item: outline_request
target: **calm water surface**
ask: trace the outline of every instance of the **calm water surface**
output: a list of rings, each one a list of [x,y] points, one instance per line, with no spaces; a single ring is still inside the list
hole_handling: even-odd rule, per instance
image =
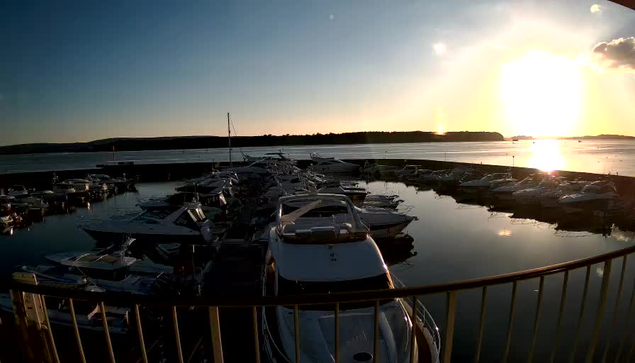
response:
[[[556,231],[552,226],[528,220],[514,220],[508,214],[492,213],[483,207],[457,204],[451,197],[441,197],[432,191],[419,191],[400,183],[373,182],[368,184],[369,190],[378,193],[397,193],[405,200],[404,207],[420,218],[409,226],[407,232],[414,238],[413,249],[397,255],[412,256],[404,261],[395,261],[390,269],[408,285],[434,284],[507,273],[590,256],[632,245],[634,236],[614,229],[610,237],[586,233]],[[44,255],[69,250],[83,250],[93,248],[92,238],[75,226],[85,218],[99,218],[138,211],[137,202],[142,199],[171,193],[178,183],[140,183],[137,193],[126,193],[93,205],[90,209],[80,208],[73,214],[47,217],[45,221],[0,237],[3,252],[0,256],[0,275],[8,277],[16,265],[42,263]],[[511,284],[489,289],[483,357],[482,361],[500,360],[508,322]],[[454,346],[454,361],[461,361],[471,355],[475,349],[480,303],[480,291],[467,291],[459,295]],[[532,334],[538,285],[537,281],[519,283],[518,300],[514,325],[511,358],[520,358],[529,350]],[[553,337],[563,275],[546,278],[539,333],[543,338],[538,341],[536,361],[543,361],[548,355]],[[571,273],[564,324],[563,342],[571,344],[577,318],[585,271]],[[585,323],[590,325],[597,306],[597,298],[603,272],[602,265],[593,266]],[[442,329],[445,318],[445,295],[422,298]],[[629,264],[622,306],[624,310],[631,290],[635,268]],[[612,270],[611,299],[614,299],[621,263],[614,263]],[[566,359],[567,349],[563,348],[557,360]],[[609,300],[608,316],[612,315],[613,300]]]
[[[575,140],[538,140],[534,141],[474,142],[338,145],[243,148],[243,152],[251,156],[261,156],[268,152],[277,152],[281,149],[295,159],[308,159],[311,152],[317,152],[324,156],[333,156],[343,159],[423,159],[500,165],[532,167],[547,171],[556,170],[565,170],[598,173],[602,174],[607,173],[635,176],[635,141],[625,140],[612,140],[584,141],[580,144]],[[175,163],[228,161],[227,149],[216,149],[166,150],[125,152],[69,153],[10,155],[0,155],[0,173],[11,173],[27,171],[44,171],[94,168],[98,164],[111,161],[132,161],[136,163]],[[243,160],[239,150],[235,149],[233,155],[234,160]]]

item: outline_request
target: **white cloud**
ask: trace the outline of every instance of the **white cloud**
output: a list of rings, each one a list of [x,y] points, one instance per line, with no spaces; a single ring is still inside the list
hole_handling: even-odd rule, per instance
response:
[[[615,39],[609,42],[604,42],[600,43],[594,48],[593,53],[599,58],[605,66],[610,68],[635,71],[635,37],[629,37],[627,38],[621,38]]]
[[[593,4],[590,8],[590,12],[593,13],[601,13],[602,10],[599,4]]]
[[[335,19],[335,15],[334,14],[330,14],[329,16],[329,20],[334,20]]]
[[[447,46],[443,43],[440,42],[432,44],[432,48],[434,52],[437,56],[440,56],[446,53],[447,50]]]

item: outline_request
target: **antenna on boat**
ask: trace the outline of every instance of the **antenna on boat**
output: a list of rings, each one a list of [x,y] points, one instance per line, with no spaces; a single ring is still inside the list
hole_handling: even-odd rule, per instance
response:
[[[231,138],[231,127],[230,114],[228,111],[227,116],[228,134],[228,138],[229,158],[229,163],[231,169],[232,167],[232,157]]]

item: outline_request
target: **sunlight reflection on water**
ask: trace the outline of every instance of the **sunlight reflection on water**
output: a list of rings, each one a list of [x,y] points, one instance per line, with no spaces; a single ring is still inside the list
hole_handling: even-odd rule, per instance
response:
[[[529,166],[545,172],[551,172],[555,170],[563,170],[566,166],[566,161],[561,151],[559,140],[537,140],[530,145],[532,155],[529,161]]]

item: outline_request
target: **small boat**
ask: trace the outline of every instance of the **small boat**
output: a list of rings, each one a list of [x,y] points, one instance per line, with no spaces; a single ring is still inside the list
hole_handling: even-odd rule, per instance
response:
[[[495,188],[491,191],[495,197],[500,200],[513,200],[517,196],[516,192],[537,186],[539,182],[536,178],[537,177],[532,175],[525,178],[515,183]]]
[[[77,326],[81,331],[103,331],[103,325],[102,316],[99,304],[87,302],[79,300],[75,300],[73,305]],[[73,320],[67,299],[61,299],[49,296],[47,299],[47,310],[48,318],[51,324],[58,327],[66,327],[70,328],[74,326]],[[115,335],[124,335],[129,332],[130,324],[130,308],[126,307],[116,307],[105,305],[105,312],[109,333]],[[10,293],[0,293],[0,311],[11,314],[14,313],[12,297]],[[87,286],[85,291],[104,291],[93,286]]]
[[[186,203],[179,207],[175,206],[148,209],[131,219],[115,220],[111,219],[94,221],[81,224],[78,226],[99,242],[104,242],[108,244],[120,244],[124,242],[130,237],[140,241],[154,243],[171,242],[177,242],[193,244],[206,243],[216,243],[217,239],[211,231],[210,222],[205,215],[199,203]]]
[[[24,185],[16,185],[14,186],[8,190],[7,195],[10,196],[17,198],[23,198],[29,196],[29,192]]]
[[[338,182],[334,182],[328,184],[324,187],[318,190],[319,193],[324,193],[337,194],[344,195],[350,198],[354,205],[360,207],[363,205],[365,199],[368,194],[367,190],[365,188],[352,185],[348,185]]]
[[[360,166],[357,164],[349,163],[333,157],[323,157],[316,153],[312,153],[310,156],[312,161],[316,162],[308,168],[310,171],[322,173],[355,173],[359,171]]]
[[[567,213],[592,212],[612,212],[620,209],[620,196],[617,192],[613,183],[601,181],[592,183],[584,187],[579,193],[575,193],[563,196],[559,200],[559,204],[564,208]]]
[[[407,165],[402,168],[402,169],[395,171],[395,175],[396,175],[398,179],[409,179],[414,178],[417,176],[419,168],[417,165]]]
[[[388,195],[374,194],[370,194],[366,196],[364,202],[363,207],[385,208],[392,209],[396,209],[400,204],[404,202],[398,195]]]
[[[276,223],[269,229],[269,243],[263,276],[263,294],[279,296],[389,289],[394,288],[390,273],[377,246],[368,233],[350,200],[340,195],[324,194],[313,194],[285,197],[281,198],[278,206]],[[349,362],[410,362],[410,349],[417,353],[429,351],[430,357],[422,357],[425,361],[438,362],[440,345],[433,319],[426,329],[410,319],[405,301],[401,299],[387,299],[379,305],[378,356],[373,358],[374,314],[374,302],[349,303],[340,304],[339,320],[340,338],[339,360]],[[335,317],[332,306],[318,305],[314,306],[300,306],[298,313],[305,334],[300,334],[300,361],[305,362],[331,362],[335,351],[334,336]],[[262,329],[266,354],[271,362],[291,362],[296,358],[293,309],[286,306],[262,307]],[[411,340],[413,329],[423,329],[425,333],[417,335],[416,341]]]
[[[133,243],[135,239],[129,239],[122,247],[122,249],[113,253],[97,252],[92,251],[84,252],[66,252],[48,255],[45,258],[60,265],[80,269],[88,276],[109,274],[118,275],[124,274],[147,275],[155,277],[164,274],[172,274],[174,271],[173,267],[155,263],[150,261],[142,260],[126,255],[126,251],[129,245]]]
[[[461,190],[465,192],[476,192],[484,190],[488,190],[493,187],[495,188],[502,186],[506,184],[510,184],[516,181],[515,179],[512,179],[510,173],[495,173],[484,176],[483,178],[465,182],[460,184]]]
[[[363,223],[369,228],[371,236],[375,239],[388,239],[396,237],[400,233],[411,223],[417,219],[417,217],[391,210],[380,208],[358,208],[357,211]]]

